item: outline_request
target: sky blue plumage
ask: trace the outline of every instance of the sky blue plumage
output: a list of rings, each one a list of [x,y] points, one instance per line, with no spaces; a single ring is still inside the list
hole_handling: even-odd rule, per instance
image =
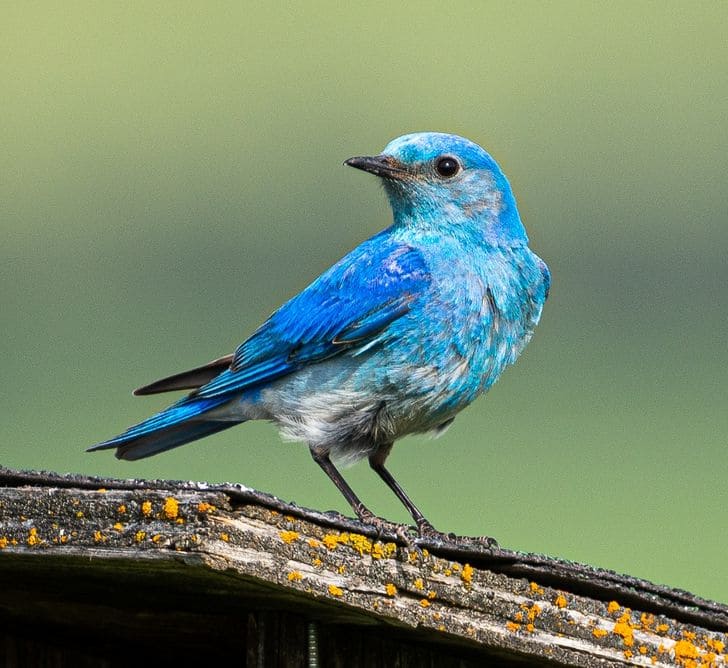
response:
[[[350,158],[346,164],[380,176],[393,209],[394,224],[361,244],[273,314],[231,355],[136,390],[138,395],[190,388],[193,392],[165,410],[90,450],[116,448],[119,459],[141,459],[254,418],[275,421],[284,437],[308,443],[314,459],[340,489],[362,521],[376,521],[331,462],[365,458],[411,512],[421,534],[435,531],[383,465],[395,440],[411,432],[442,432],[459,412],[493,384],[507,365],[515,361],[532,335],[548,293],[550,277],[545,263],[530,251],[511,188],[495,161],[477,145],[453,134],[417,133],[394,139],[379,156]]]

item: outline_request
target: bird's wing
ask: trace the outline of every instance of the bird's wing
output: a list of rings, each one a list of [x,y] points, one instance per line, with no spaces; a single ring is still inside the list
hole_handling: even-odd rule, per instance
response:
[[[202,366],[164,378],[134,390],[134,395],[139,396],[181,390],[199,388],[230,367],[234,357],[233,353],[212,361]]]
[[[193,396],[208,398],[241,391],[286,375],[305,365],[321,361],[346,351],[361,351],[385,339],[391,332],[390,325],[410,310],[411,306],[425,291],[430,279],[426,264],[418,251],[410,246],[394,242],[382,233],[364,243],[324,273],[305,290],[282,306],[247,340],[236,351],[230,368],[199,389]]]

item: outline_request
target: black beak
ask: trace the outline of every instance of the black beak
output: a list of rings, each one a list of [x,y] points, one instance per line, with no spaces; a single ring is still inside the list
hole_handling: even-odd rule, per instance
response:
[[[383,178],[394,179],[401,179],[406,177],[408,173],[403,164],[390,156],[382,155],[376,156],[362,156],[349,158],[344,164],[376,175]]]

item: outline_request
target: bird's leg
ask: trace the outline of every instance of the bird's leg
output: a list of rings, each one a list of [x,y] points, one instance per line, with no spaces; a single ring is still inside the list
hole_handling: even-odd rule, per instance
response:
[[[376,452],[369,456],[369,463],[371,467],[380,477],[409,511],[417,526],[420,536],[427,536],[440,537],[443,535],[436,530],[417,507],[411,500],[403,489],[386,468],[385,469],[384,463],[392,448],[392,443],[379,447]]]
[[[310,451],[313,459],[322,469],[343,495],[354,511],[359,520],[366,523],[373,523],[376,517],[362,502],[348,484],[335,467],[331,461],[328,452],[315,447],[310,447]]]

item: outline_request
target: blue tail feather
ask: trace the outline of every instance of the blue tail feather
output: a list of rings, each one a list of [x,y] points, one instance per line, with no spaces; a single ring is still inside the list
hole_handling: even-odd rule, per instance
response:
[[[179,446],[233,426],[240,422],[205,419],[205,414],[228,401],[228,397],[217,397],[212,399],[186,398],[138,424],[131,427],[118,436],[93,446],[88,451],[117,448],[116,456],[120,459],[133,460],[144,458]]]

